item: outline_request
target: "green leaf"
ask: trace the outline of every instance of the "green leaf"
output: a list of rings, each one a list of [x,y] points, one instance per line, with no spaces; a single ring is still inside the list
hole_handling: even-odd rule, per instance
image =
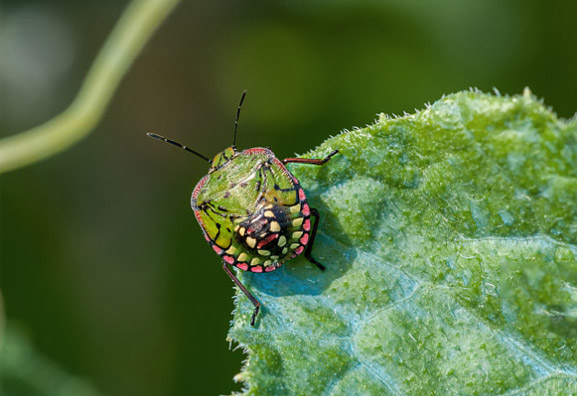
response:
[[[340,134],[306,156],[320,157],[337,148],[342,153],[322,167],[295,165],[290,167],[308,193],[310,204],[321,212],[320,227],[313,253],[328,269],[323,273],[300,257],[270,274],[239,273],[241,280],[265,305],[254,328],[248,325],[253,306],[240,294],[229,336],[248,352],[248,359],[237,379],[245,382],[245,395],[553,395],[577,393],[577,121],[560,121],[527,91],[522,96],[502,97],[471,91],[448,96],[414,114],[392,119],[382,114],[374,125]]]

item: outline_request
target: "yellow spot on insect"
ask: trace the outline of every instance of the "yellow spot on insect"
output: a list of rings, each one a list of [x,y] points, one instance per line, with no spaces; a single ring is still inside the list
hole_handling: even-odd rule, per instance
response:
[[[286,244],[286,238],[283,234],[283,236],[280,236],[278,242],[278,246],[281,247],[285,246]]]
[[[260,258],[256,258],[256,257],[251,260],[250,265],[253,266],[258,265],[260,262]]]
[[[270,231],[275,232],[279,232],[281,229],[280,224],[278,222],[274,221],[273,220],[270,224]]]
[[[274,204],[270,204],[266,206],[265,205],[265,209],[272,209],[274,206]]]
[[[226,252],[227,254],[232,255],[237,251],[235,250],[237,250],[235,246],[231,246]]]
[[[240,227],[241,226],[237,225],[234,227],[234,231],[237,232],[238,232]]]
[[[297,239],[299,239],[303,234],[303,232],[301,231],[297,231],[292,234],[292,238]]]
[[[245,234],[246,229],[247,228],[243,227],[238,230],[238,231],[241,236],[244,236]]]
[[[262,256],[269,256],[271,254],[270,251],[266,250],[258,250],[258,253]]]
[[[294,250],[300,246],[300,244],[298,243],[294,243],[290,245],[291,250]]]
[[[283,255],[287,253],[288,252],[288,248],[286,246],[284,249],[283,247],[282,253]]]
[[[253,248],[256,246],[256,239],[251,237],[247,237],[246,240],[247,245]]]
[[[271,256],[270,258],[274,261],[278,260],[279,258],[279,256]]]
[[[290,212],[292,213],[296,213],[300,212],[301,208],[301,205],[299,204],[295,205],[290,207]]]
[[[272,260],[267,260],[262,264],[265,266],[270,266],[272,264]]]
[[[245,254],[244,252],[240,254],[238,258],[238,261],[245,262],[248,257],[246,253]]]
[[[275,217],[274,213],[270,210],[268,210],[264,212],[264,216],[266,217],[273,218]]]
[[[302,224],[304,219],[303,217],[299,217],[299,218],[293,220],[292,223],[294,227],[300,227]]]

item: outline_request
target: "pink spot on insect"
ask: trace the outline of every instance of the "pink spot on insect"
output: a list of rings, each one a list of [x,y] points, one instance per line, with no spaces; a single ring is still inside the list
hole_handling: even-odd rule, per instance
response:
[[[207,234],[204,234],[205,240],[208,242],[210,242],[210,239]]]
[[[279,234],[270,234],[266,236],[266,237],[259,241],[258,245],[257,243],[257,248],[260,249],[264,246],[268,244],[279,237]]]
[[[300,255],[303,251],[304,250],[304,246],[299,246],[295,251],[296,255]]]
[[[243,154],[264,154],[262,153],[267,154],[269,153],[272,154],[272,152],[268,149],[267,148],[255,147],[256,148],[252,148],[244,150]]]
[[[309,234],[305,234],[301,237],[300,242],[302,245],[306,245],[308,243],[309,239]]]
[[[199,224],[203,225],[204,224],[200,214],[200,211],[196,211],[195,209],[194,214]]]
[[[305,221],[303,225],[303,229],[306,231],[309,231],[311,227],[311,223],[310,219],[309,219],[305,220]]]
[[[212,245],[213,250],[219,255],[221,255],[223,251],[223,249],[218,246],[214,244],[215,245]]]
[[[206,175],[199,181],[195,188],[193,192],[192,199],[196,200],[200,192],[208,180],[208,175]]]
[[[301,189],[303,188],[299,189],[299,197],[300,201],[302,201],[306,200],[306,197],[303,189]]]
[[[291,259],[293,259],[297,257],[297,255],[298,254],[294,253],[292,254],[291,255]]]
[[[265,272],[271,272],[275,270],[277,268],[274,266],[267,266],[269,267],[265,267]]]
[[[229,264],[233,264],[235,262],[235,258],[232,256],[224,256],[223,258],[225,262],[227,262]]]
[[[302,211],[303,215],[308,216],[310,215],[310,209],[309,205],[305,203],[303,206]]]
[[[240,263],[236,264],[236,267],[244,271],[247,271],[248,269],[248,264],[246,263]]]
[[[259,265],[257,266],[252,267],[251,266],[250,271],[257,273],[262,273],[263,271],[263,267]]]

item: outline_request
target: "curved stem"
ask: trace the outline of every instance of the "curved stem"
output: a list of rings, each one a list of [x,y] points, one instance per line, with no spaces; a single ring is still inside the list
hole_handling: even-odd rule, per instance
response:
[[[77,96],[66,110],[47,122],[24,132],[0,140],[0,173],[19,168],[34,163],[58,153],[72,145],[89,134],[101,118],[120,81],[136,57],[158,26],[178,4],[179,0],[133,0],[126,9],[92,65]]]

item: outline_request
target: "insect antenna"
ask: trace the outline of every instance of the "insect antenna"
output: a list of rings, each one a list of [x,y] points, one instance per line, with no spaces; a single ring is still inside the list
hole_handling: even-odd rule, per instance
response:
[[[232,147],[236,149],[236,139],[238,123],[242,105],[246,95],[247,90],[244,90],[241,97],[237,110],[236,119],[235,118],[234,129],[233,140]]]
[[[211,160],[207,157],[193,150],[188,147],[177,142],[154,133],[147,133],[146,135],[150,137],[170,144],[183,149],[193,154],[194,154],[210,163],[211,163]]]

